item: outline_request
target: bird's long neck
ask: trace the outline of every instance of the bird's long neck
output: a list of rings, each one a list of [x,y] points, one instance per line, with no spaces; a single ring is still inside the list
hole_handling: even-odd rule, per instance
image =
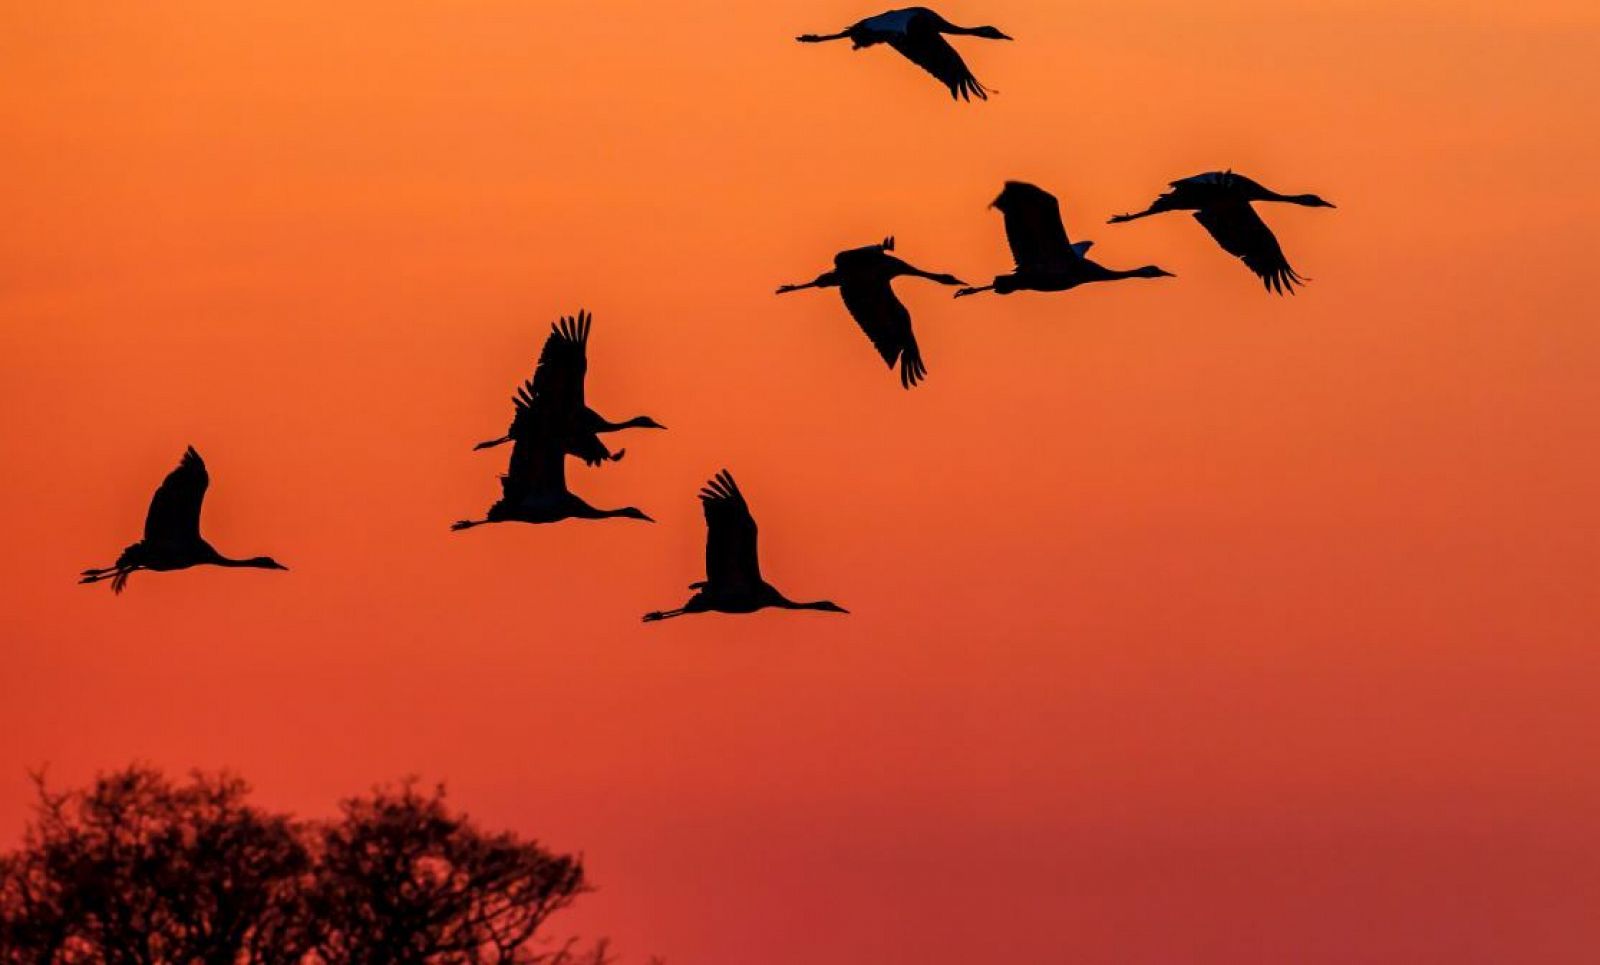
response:
[[[613,422],[597,416],[596,431],[615,431],[632,428],[647,428],[654,427],[653,420],[646,416],[641,415],[619,422]]]
[[[1164,277],[1168,274],[1158,266],[1149,265],[1131,269],[1110,269],[1101,267],[1103,280],[1115,280],[1129,278],[1151,278]]]
[[[948,274],[924,270],[911,265],[907,264],[901,274],[923,278],[947,285],[958,285],[962,284],[960,280]]]
[[[827,601],[811,601],[807,602],[795,601],[779,596],[778,601],[775,605],[782,608],[794,610],[809,610],[832,611],[836,606]]]
[[[988,25],[968,27],[952,24],[937,15],[934,15],[938,23],[937,30],[942,33],[956,35],[978,36],[990,39],[1010,39],[996,28]]]
[[[614,509],[601,509],[593,507],[573,496],[570,513],[573,517],[588,519],[603,519],[623,517],[630,518],[640,518],[643,514],[635,508],[629,507]]]
[[[260,568],[269,569],[278,568],[272,561],[264,557],[237,559],[225,557],[218,553],[212,562],[219,566],[234,568]]]
[[[1264,200],[1310,206],[1317,206],[1320,200],[1315,194],[1283,194],[1267,189],[1265,193]]]

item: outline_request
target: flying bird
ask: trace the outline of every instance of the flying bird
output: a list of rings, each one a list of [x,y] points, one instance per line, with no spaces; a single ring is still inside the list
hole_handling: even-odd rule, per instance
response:
[[[954,48],[944,39],[943,34],[973,36],[996,40],[1012,40],[1008,36],[993,26],[963,27],[954,25],[932,10],[924,7],[910,7],[889,11],[860,21],[836,33],[827,35],[805,34],[796,38],[802,43],[816,43],[849,38],[855,50],[884,42],[945,85],[953,97],[968,100],[973,96],[986,101],[989,92],[973,75]]]
[[[139,570],[166,572],[200,565],[287,570],[285,566],[266,556],[238,559],[224,557],[201,537],[199,526],[202,505],[209,482],[207,470],[198,452],[192,446],[187,448],[178,466],[168,474],[153,496],[146,517],[143,539],[125,548],[113,566],[82,570],[80,582],[88,584],[110,578],[114,592],[121,593],[132,573]]]
[[[537,393],[542,372],[556,368],[577,371],[579,400],[583,399],[583,380],[586,369],[586,346],[592,323],[592,316],[581,310],[575,319],[565,318],[553,325],[542,349],[535,375],[522,385],[514,398],[514,419],[504,436],[478,443],[474,448],[479,450],[499,446],[533,430],[529,415],[532,400]],[[619,423],[606,420],[584,403],[579,412],[571,434],[566,440],[566,452],[595,467],[608,460],[621,460],[626,450],[610,452],[598,435],[630,428],[666,428],[648,416],[637,416]]]
[[[1188,209],[1224,251],[1241,259],[1270,292],[1293,294],[1295,285],[1307,282],[1291,267],[1274,235],[1252,206],[1255,201],[1276,201],[1311,207],[1336,207],[1316,194],[1284,195],[1266,188],[1254,180],[1230,171],[1205,173],[1171,182],[1171,190],[1161,195],[1145,211],[1112,217],[1108,223],[1121,223],[1168,211]]]
[[[800,602],[791,601],[763,579],[760,572],[757,545],[757,525],[742,494],[731,475],[724,468],[706,484],[699,494],[707,524],[706,580],[690,584],[690,589],[697,591],[682,608],[648,613],[642,618],[647,623],[693,613],[713,611],[728,613],[750,613],[768,607],[848,613],[844,608],[830,601]]]
[[[1015,272],[995,277],[992,285],[963,288],[955,293],[957,298],[990,290],[1002,295],[1021,290],[1044,291],[1064,291],[1087,283],[1132,278],[1172,277],[1171,273],[1153,265],[1127,270],[1109,269],[1085,257],[1093,242],[1068,242],[1057,199],[1049,193],[1031,184],[1009,180],[991,206],[1002,211],[1007,239],[1016,265]]]
[[[927,374],[912,328],[910,314],[894,293],[891,283],[894,278],[904,276],[922,277],[946,285],[965,284],[953,275],[924,271],[888,254],[895,247],[892,236],[878,244],[842,251],[835,255],[833,269],[806,283],[780,286],[776,292],[780,294],[816,287],[838,287],[847,309],[891,369],[899,362],[901,385],[906,388],[912,388]]]
[[[502,495],[482,520],[461,520],[452,525],[452,530],[465,530],[485,523],[504,522],[549,523],[571,518],[597,519],[618,517],[654,521],[638,508],[596,509],[569,491],[565,479],[565,457],[572,439],[578,435],[583,405],[583,382],[586,363],[579,334],[587,331],[585,322],[565,316],[557,325],[559,351],[552,352],[548,341],[534,377],[530,395],[517,397],[513,426],[524,426],[515,433],[508,470],[501,478]]]

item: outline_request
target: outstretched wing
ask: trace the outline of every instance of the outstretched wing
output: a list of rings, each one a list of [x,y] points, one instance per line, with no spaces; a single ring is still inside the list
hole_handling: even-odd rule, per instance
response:
[[[1182,191],[1189,189],[1202,189],[1212,192],[1214,196],[1236,197],[1243,200],[1257,200],[1265,198],[1271,194],[1264,186],[1250,178],[1230,170],[1207,172],[1174,181],[1170,183],[1173,188]]]
[[[1233,183],[1235,179],[1240,177],[1229,171],[1209,171],[1168,182],[1172,188],[1179,189],[1194,187],[1225,187]]]
[[[969,101],[973,95],[985,101],[989,93],[975,78],[958,53],[936,29],[925,24],[922,19],[913,19],[905,32],[889,37],[887,42],[898,52],[946,85],[953,97]]]
[[[513,398],[514,408],[514,416],[508,434],[513,439],[529,435],[534,431],[533,406],[535,387],[534,379],[530,378],[519,387]]]
[[[558,409],[580,410],[584,403],[584,382],[587,368],[586,349],[592,318],[587,312],[580,311],[576,317],[565,316],[552,326],[551,333],[546,340],[531,384],[534,397],[551,401]]]
[[[1062,266],[1069,258],[1080,257],[1069,243],[1062,219],[1058,199],[1035,185],[1009,180],[993,204],[1003,212],[1007,240],[1018,270],[1050,270]]]
[[[562,437],[545,424],[543,419],[534,418],[529,431],[514,438],[512,452],[507,472],[501,476],[502,498],[508,504],[532,503],[545,504],[560,498],[567,490],[564,473],[565,455]]]
[[[898,359],[901,363],[901,384],[907,388],[914,386],[926,373],[912,329],[910,313],[894,294],[888,277],[878,275],[862,279],[847,278],[841,285],[841,294],[846,308],[886,363],[892,368]]]
[[[734,593],[749,593],[762,584],[757,551],[757,526],[741,493],[729,472],[724,469],[707,482],[699,494],[707,524],[706,576],[708,584],[716,590]]]
[[[1275,236],[1249,203],[1241,201],[1233,204],[1212,206],[1196,211],[1194,216],[1224,250],[1241,259],[1250,270],[1261,279],[1266,288],[1279,294],[1293,294],[1295,284],[1304,284],[1304,279],[1296,273],[1287,261]]]
[[[200,540],[199,521],[203,501],[209,482],[209,476],[202,459],[192,446],[187,448],[178,466],[169,473],[152,498],[145,523],[144,536],[145,541],[163,543],[180,543]]]

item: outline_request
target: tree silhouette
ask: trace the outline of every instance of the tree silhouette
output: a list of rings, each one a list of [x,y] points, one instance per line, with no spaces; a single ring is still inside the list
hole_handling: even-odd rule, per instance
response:
[[[507,832],[487,832],[448,806],[442,787],[422,794],[411,781],[349,799],[332,821],[304,822],[248,804],[249,786],[236,776],[195,773],[179,784],[150,767],[135,766],[99,777],[86,789],[57,794],[38,775],[36,813],[19,849],[0,856],[0,963],[7,965],[267,965],[603,965],[610,960],[604,940],[581,950],[575,940],[552,945],[538,933],[548,918],[589,889],[580,858],[554,853]]]
[[[21,850],[0,859],[0,945],[8,962],[215,963],[293,961],[306,950],[294,905],[311,860],[294,824],[287,817],[268,814],[244,802],[249,787],[235,777],[196,774],[188,784],[175,785],[153,769],[135,767],[97,779],[89,789],[63,794],[52,794],[39,776],[36,816]]]
[[[426,796],[408,782],[397,789],[379,789],[370,797],[344,801],[342,819],[319,828],[317,877],[309,895],[319,933],[316,946],[319,957],[330,963],[426,962],[453,963],[531,963],[550,959],[531,950],[534,933],[550,914],[566,906],[587,888],[580,859],[552,854],[509,833],[487,834],[446,807],[442,788]]]

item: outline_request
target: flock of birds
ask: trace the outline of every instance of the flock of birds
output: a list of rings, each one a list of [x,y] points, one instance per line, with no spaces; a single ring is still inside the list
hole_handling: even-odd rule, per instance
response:
[[[956,288],[955,298],[990,291],[1002,295],[1018,291],[1060,292],[1088,283],[1173,275],[1154,264],[1131,269],[1110,269],[1086,257],[1093,242],[1068,239],[1056,196],[1032,184],[1009,180],[991,206],[1000,211],[1015,267],[982,286],[970,286],[952,274],[922,270],[893,255],[894,239],[836,253],[832,268],[808,282],[778,287],[779,294],[814,288],[838,288],[847,310],[906,389],[915,386],[927,373],[908,312],[890,285],[896,277],[918,277]],[[648,415],[611,423],[584,400],[591,315],[581,311],[552,325],[532,377],[516,391],[512,422],[503,436],[477,444],[478,450],[513,444],[507,470],[500,478],[502,494],[481,519],[456,521],[453,531],[499,522],[550,523],[563,520],[619,518],[653,521],[639,508],[597,509],[569,490],[564,469],[569,455],[593,467],[622,459],[626,450],[610,451],[600,435],[628,429],[665,429]],[[1115,225],[1170,211],[1189,211],[1224,251],[1240,259],[1270,293],[1289,294],[1306,281],[1292,268],[1274,235],[1252,206],[1258,202],[1280,202],[1312,207],[1334,207],[1315,194],[1281,194],[1230,170],[1179,178],[1144,210],[1109,218]],[[747,613],[770,607],[848,613],[833,601],[793,602],[761,577],[755,520],[733,476],[722,469],[698,493],[707,525],[706,578],[689,585],[694,594],[679,608],[649,612],[642,619],[652,622],[698,612]],[[200,512],[210,479],[201,457],[191,446],[151,499],[142,539],[124,549],[112,566],[83,570],[81,583],[108,581],[119,594],[134,571],[177,571],[199,565],[286,570],[269,556],[235,559],[220,554],[200,534]],[[798,36],[804,44],[849,39],[855,49],[885,44],[936,78],[954,98],[986,100],[992,91],[977,80],[944,35],[1012,40],[995,26],[961,27],[925,7],[910,7],[864,19],[833,34]]]

